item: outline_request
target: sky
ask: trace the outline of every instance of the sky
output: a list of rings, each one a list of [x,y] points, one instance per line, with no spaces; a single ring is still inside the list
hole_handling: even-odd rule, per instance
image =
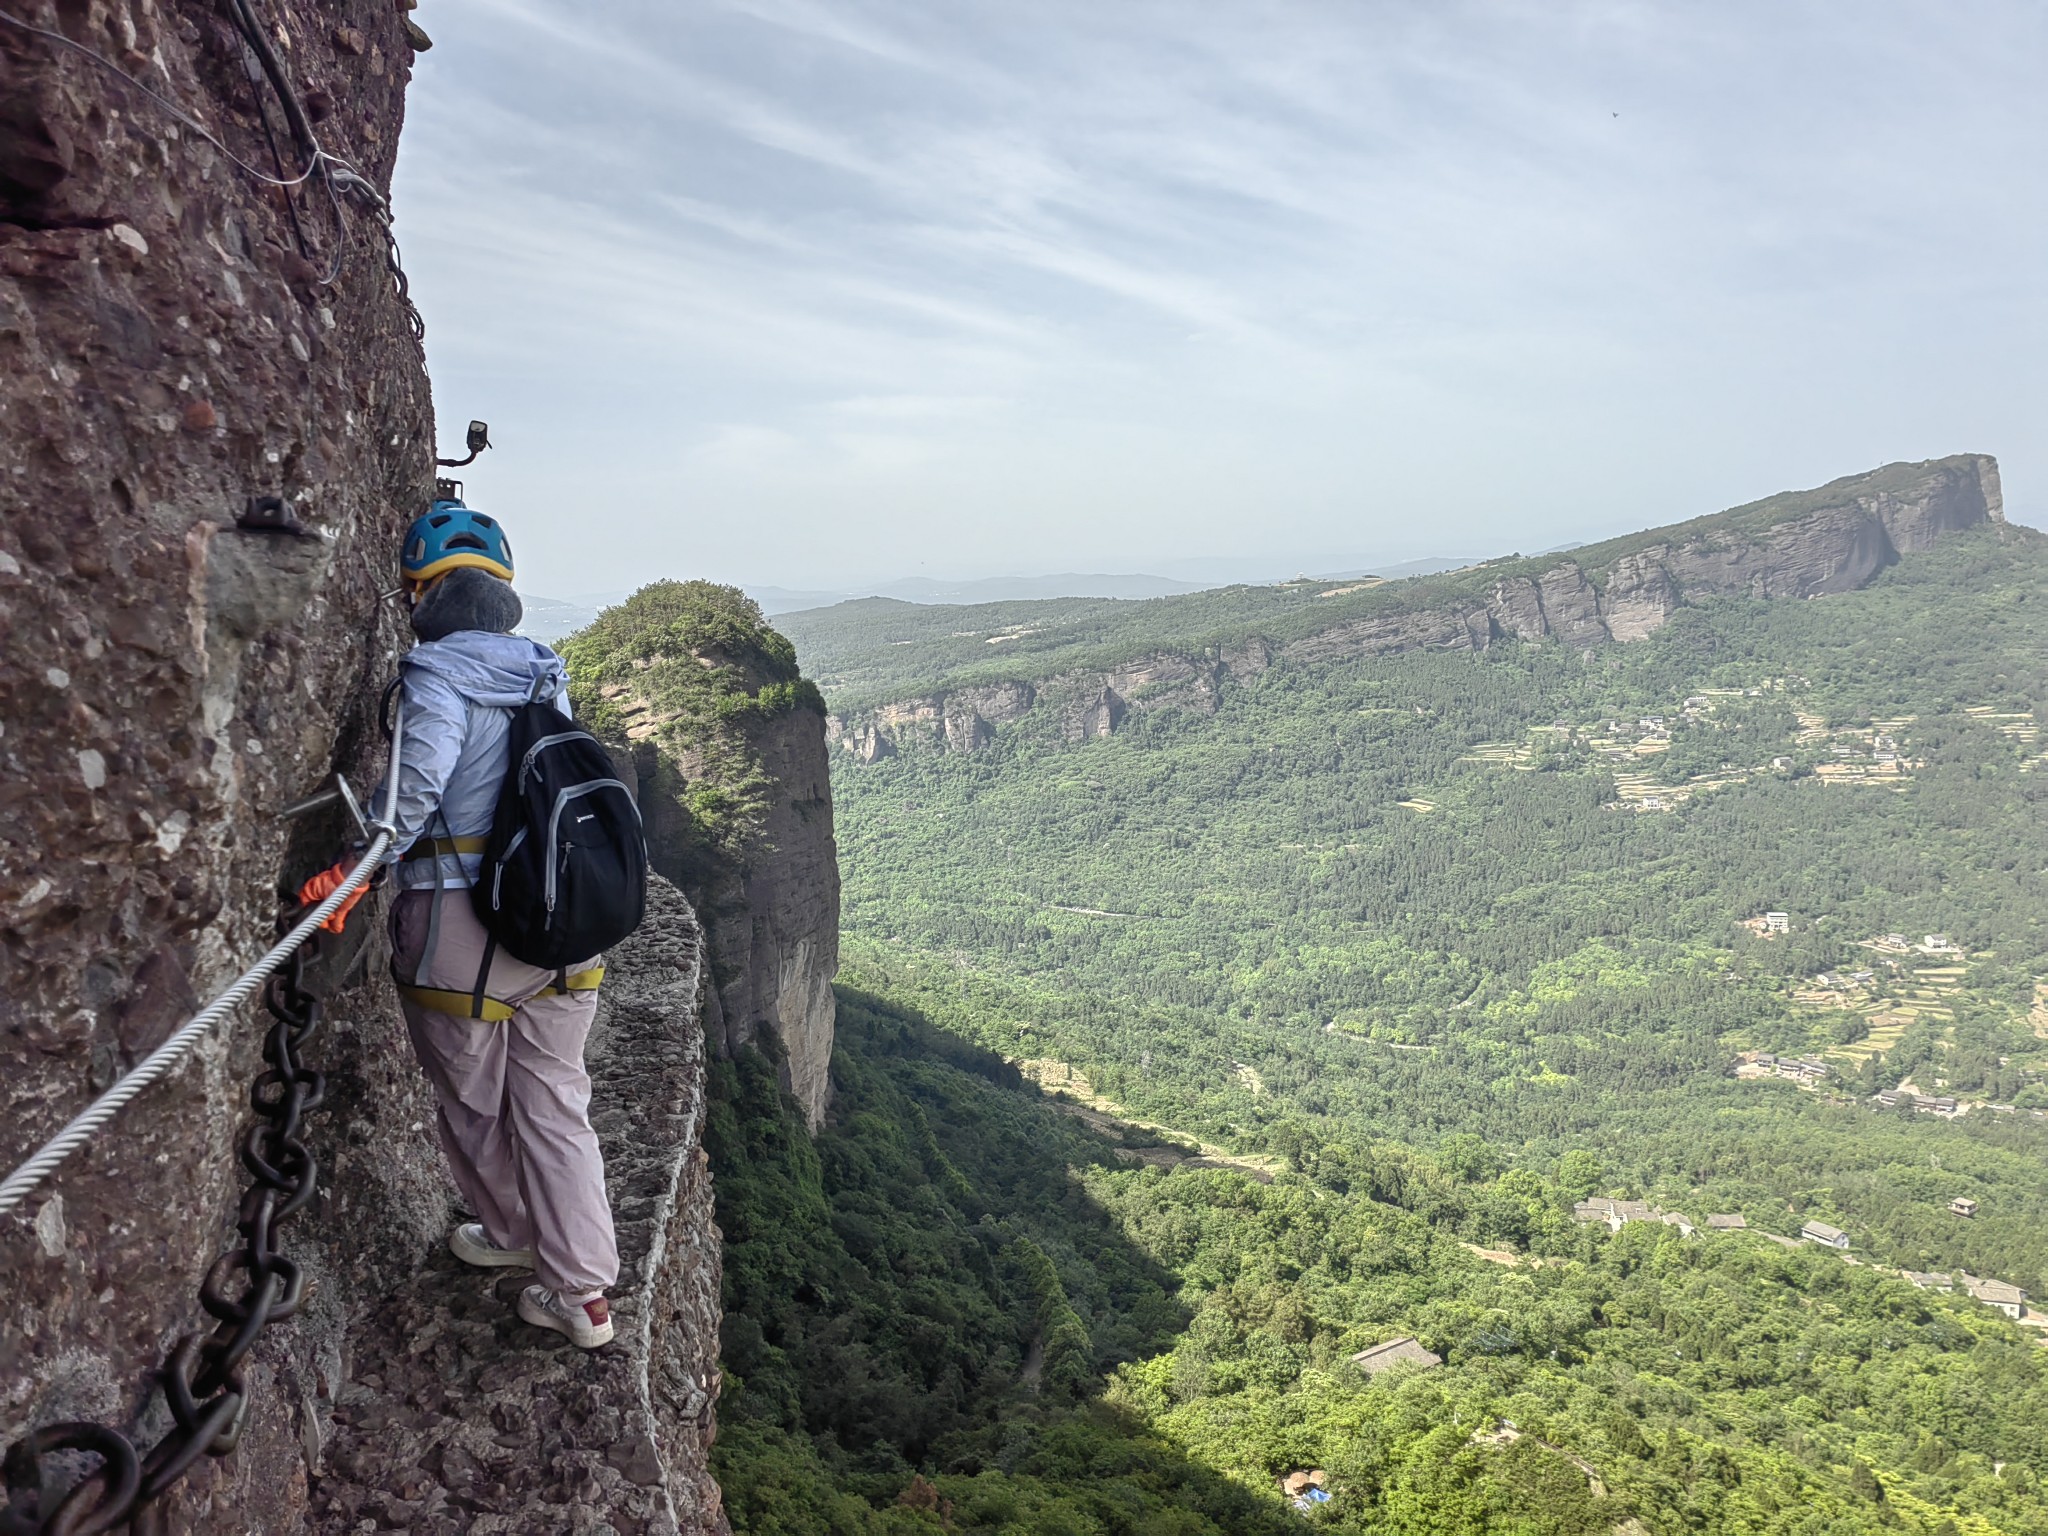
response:
[[[568,597],[670,576],[841,590],[884,579],[1183,569],[1222,557],[1313,572],[1399,559],[1534,551],[1680,519],[1891,462],[1975,450],[1999,455],[2014,520],[2048,522],[2048,9],[2036,1],[1638,0],[981,0],[434,0],[415,14],[436,42],[417,62],[393,199],[450,454],[471,416],[488,419],[496,446],[466,474],[469,499],[512,525],[524,589]]]

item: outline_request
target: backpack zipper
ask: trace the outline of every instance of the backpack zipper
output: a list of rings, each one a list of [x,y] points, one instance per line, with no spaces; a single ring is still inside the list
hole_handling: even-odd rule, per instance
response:
[[[550,815],[548,838],[551,853],[545,887],[545,905],[551,915],[555,907],[557,897],[558,839],[559,820],[568,802],[579,797],[604,788],[615,788],[628,795],[628,804],[632,804],[627,785],[615,778],[607,778],[588,782],[563,791],[556,799]],[[633,806],[634,814],[638,820],[637,806]]]
[[[501,899],[502,879],[505,867],[525,839],[528,829],[523,826],[517,830],[494,869],[490,909],[495,912],[502,909]]]
[[[577,730],[548,735],[533,744],[523,756],[517,780],[518,793],[525,794],[527,774],[533,769],[535,758],[542,751],[550,746],[581,737],[585,732]]]

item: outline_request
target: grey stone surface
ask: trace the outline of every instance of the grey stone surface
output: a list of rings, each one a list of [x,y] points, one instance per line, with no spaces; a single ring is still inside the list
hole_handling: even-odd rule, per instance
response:
[[[706,763],[689,748],[648,736],[612,744],[614,760],[640,800],[653,865],[687,893],[706,930],[709,988],[704,1026],[716,1049],[728,1053],[758,1046],[776,1058],[784,1086],[796,1097],[814,1131],[826,1111],[836,1006],[831,983],[837,973],[840,891],[824,719],[814,708],[803,706],[739,725],[769,784],[766,813],[758,835],[738,855],[706,849],[672,788],[705,776]],[[653,714],[649,702],[620,693],[613,702],[624,713]]]
[[[470,1270],[441,1248],[357,1323],[334,1377],[317,1383],[309,1529],[328,1534],[404,1530],[428,1533],[686,1533],[725,1531],[717,1488],[705,1470],[718,1388],[719,1234],[712,1222],[710,1176],[700,1147],[705,1109],[701,1023],[702,935],[686,901],[657,876],[644,928],[611,954],[587,1058],[594,1081],[592,1118],[601,1136],[620,1243],[623,1276],[611,1295],[617,1338],[592,1353],[518,1319],[512,1307],[530,1272]]]

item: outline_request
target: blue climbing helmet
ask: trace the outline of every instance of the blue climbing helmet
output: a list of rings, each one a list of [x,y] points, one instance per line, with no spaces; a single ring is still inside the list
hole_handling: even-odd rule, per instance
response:
[[[401,557],[402,576],[415,592],[453,569],[475,566],[509,583],[514,577],[513,557],[508,539],[494,518],[468,508],[459,498],[445,497],[434,501],[428,513],[415,520],[406,534]]]

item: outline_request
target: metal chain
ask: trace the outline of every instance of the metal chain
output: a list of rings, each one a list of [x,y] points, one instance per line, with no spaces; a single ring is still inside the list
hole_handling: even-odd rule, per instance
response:
[[[279,1248],[279,1228],[306,1207],[316,1194],[319,1163],[301,1135],[303,1115],[321,1105],[325,1077],[300,1059],[321,1026],[322,1003],[304,984],[307,949],[302,946],[270,982],[264,1001],[273,1018],[264,1046],[265,1069],[252,1083],[249,1102],[256,1118],[241,1142],[240,1158],[253,1181],[238,1211],[241,1245],[220,1255],[201,1283],[198,1301],[217,1324],[211,1335],[187,1334],[175,1346],[157,1376],[174,1424],[144,1455],[120,1431],[84,1421],[44,1425],[10,1448],[1,1467],[11,1500],[0,1512],[0,1536],[91,1536],[129,1522],[134,1536],[152,1536],[161,1528],[156,1502],[204,1456],[220,1457],[236,1449],[245,1421],[248,1394],[240,1368],[266,1326],[292,1318],[303,1298],[303,1271]],[[45,1495],[42,1458],[53,1452],[91,1453],[101,1464],[53,1500]]]

